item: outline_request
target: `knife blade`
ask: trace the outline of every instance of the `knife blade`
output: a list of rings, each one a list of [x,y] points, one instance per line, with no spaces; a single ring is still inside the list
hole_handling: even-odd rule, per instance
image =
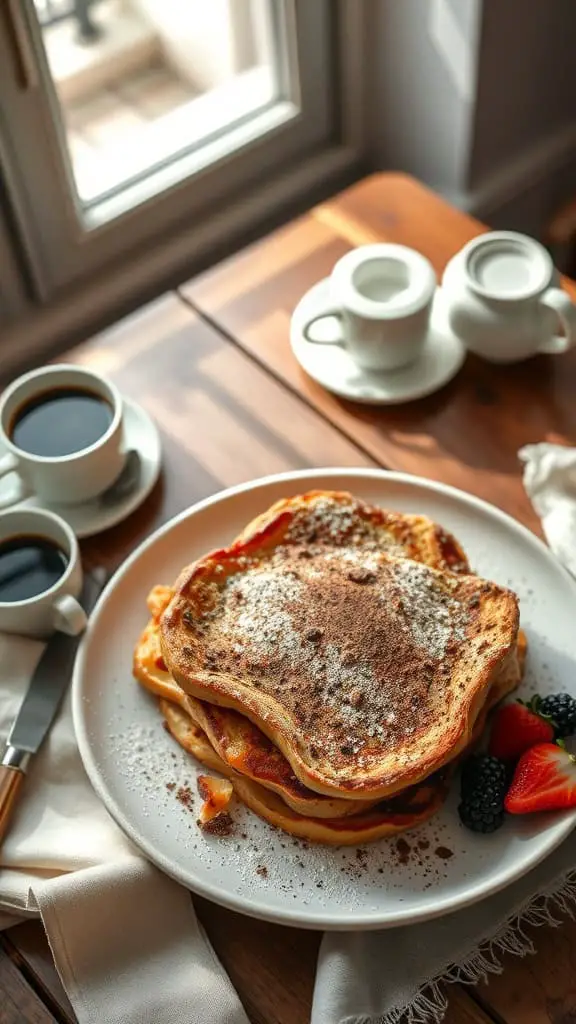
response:
[[[33,674],[26,694],[10,731],[0,770],[0,844],[4,834],[31,755],[36,753],[50,728],[69,684],[76,654],[81,637],[56,632],[47,643]],[[105,573],[103,569],[97,569],[85,576],[80,602],[88,616],[92,611],[105,583]]]

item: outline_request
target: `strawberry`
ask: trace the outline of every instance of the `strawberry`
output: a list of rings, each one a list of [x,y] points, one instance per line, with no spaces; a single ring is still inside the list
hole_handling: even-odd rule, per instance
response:
[[[536,744],[550,742],[554,739],[554,727],[548,719],[538,714],[539,698],[535,697],[528,706],[519,701],[502,706],[495,712],[489,745],[489,754],[503,761],[515,761],[527,750]]]
[[[576,807],[576,760],[561,744],[543,743],[535,746],[524,753],[518,763],[509,789],[504,801],[504,807],[510,814],[519,814]]]

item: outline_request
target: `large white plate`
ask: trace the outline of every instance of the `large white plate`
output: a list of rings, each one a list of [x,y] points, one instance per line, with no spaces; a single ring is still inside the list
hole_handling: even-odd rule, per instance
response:
[[[510,819],[498,833],[484,838],[466,831],[458,822],[456,786],[444,809],[428,824],[406,834],[403,840],[383,840],[357,850],[309,846],[278,832],[241,807],[235,807],[236,835],[226,838],[206,837],[196,826],[196,809],[188,810],[176,797],[177,788],[187,782],[194,791],[197,766],[163,730],[156,704],[130,677],[133,644],[146,619],[145,597],[152,584],[172,582],[183,564],[232,539],[246,522],[277,499],[312,488],[347,489],[369,501],[402,511],[425,513],[458,535],[476,571],[514,589],[521,597],[522,623],[529,637],[529,660],[524,692],[574,690],[576,683],[576,585],[539,540],[499,510],[453,488],[404,475],[360,469],[307,471],[271,477],[225,491],[182,513],[143,544],[117,573],[100,600],[78,657],[73,686],[74,717],[80,751],[92,784],[123,831],[159,867],[192,890],[233,909],[278,922],[315,928],[345,929],[378,928],[432,918],[470,904],[509,884],[541,860],[569,834],[576,820],[573,812]]]

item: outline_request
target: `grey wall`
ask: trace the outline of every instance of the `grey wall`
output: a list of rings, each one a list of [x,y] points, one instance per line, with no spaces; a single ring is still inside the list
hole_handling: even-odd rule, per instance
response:
[[[480,43],[478,88],[470,182],[473,186],[506,162],[514,159],[537,143],[550,138],[563,127],[576,124],[576,0],[485,0]]]
[[[576,0],[376,0],[378,25],[373,45],[373,93],[377,101],[371,118],[373,166],[401,168],[411,172],[454,201],[497,226],[506,226],[538,234],[561,202],[576,195]]]
[[[476,65],[479,42],[479,17],[483,0],[378,0],[374,9],[371,121],[372,160],[375,166],[406,169],[434,187],[457,199],[465,185],[470,141],[469,134],[474,104]]]

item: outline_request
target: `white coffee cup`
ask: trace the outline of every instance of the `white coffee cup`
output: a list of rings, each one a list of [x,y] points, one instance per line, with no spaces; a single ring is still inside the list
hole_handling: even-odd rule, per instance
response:
[[[348,253],[335,264],[330,279],[330,296],[304,326],[303,333],[309,342],[344,346],[360,368],[375,371],[389,371],[412,364],[421,354],[427,336],[432,303],[437,284],[434,269],[426,258],[411,248],[393,244],[373,244],[359,247]],[[340,322],[340,337],[335,340],[326,340],[311,333],[314,324],[325,317],[337,317]]]
[[[86,615],[77,599],[81,591],[83,579],[82,568],[77,540],[71,528],[58,516],[45,510],[19,508],[0,513],[0,543],[20,537],[31,537],[43,539],[53,543],[63,552],[67,563],[62,574],[52,587],[24,600],[14,601],[0,601],[0,631],[42,638],[46,637],[57,630],[73,635],[80,633],[86,626]]]
[[[547,250],[533,238],[519,233],[500,231],[480,235],[469,242],[447,264],[442,281],[443,302],[451,328],[469,350],[492,362],[506,363],[524,359],[537,353],[560,354],[576,345],[576,307],[567,292],[561,288],[559,275]]]
[[[0,509],[14,504],[35,493],[41,501],[62,505],[77,504],[91,500],[107,489],[120,476],[125,460],[122,425],[123,415],[122,396],[114,385],[96,373],[73,365],[59,364],[38,369],[22,376],[10,384],[0,400],[0,442],[8,451],[0,460],[0,478],[14,472],[18,479],[17,486],[0,501]],[[15,417],[20,409],[35,398],[61,388],[78,388],[90,392],[103,399],[112,407],[112,419],[106,431],[90,446],[64,456],[41,456],[23,450],[13,442],[11,432]]]

